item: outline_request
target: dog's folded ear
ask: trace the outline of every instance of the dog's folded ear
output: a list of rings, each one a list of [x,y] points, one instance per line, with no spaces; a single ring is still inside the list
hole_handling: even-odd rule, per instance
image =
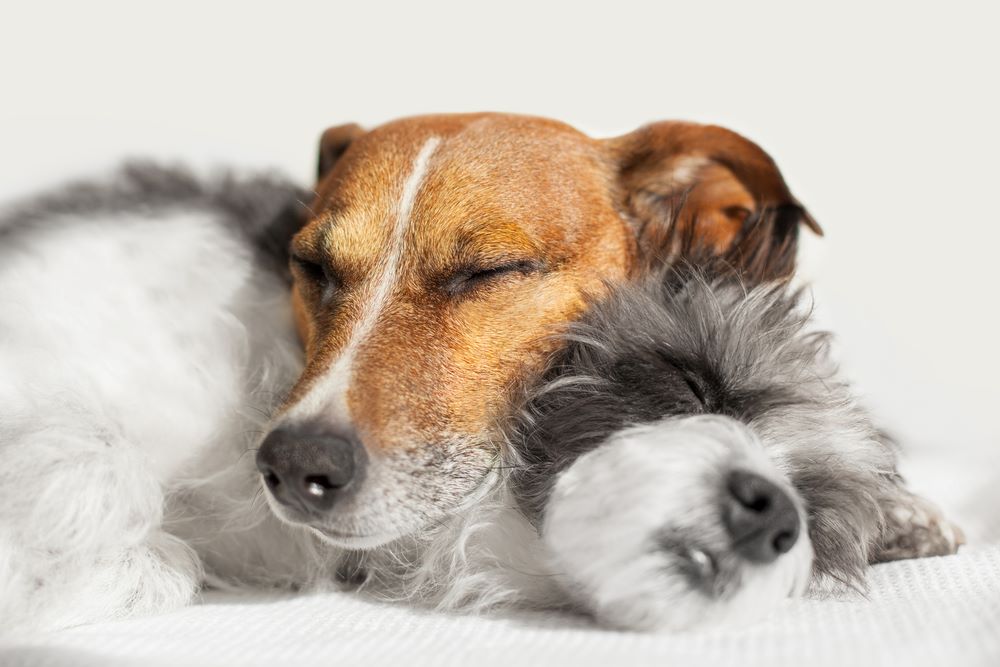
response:
[[[364,129],[357,124],[351,123],[329,128],[323,132],[320,142],[317,171],[317,179],[320,180],[327,174],[337,161],[349,147],[353,141],[365,133]]]
[[[651,269],[668,261],[687,260],[701,263],[707,259],[721,260],[750,280],[766,280],[785,276],[793,272],[799,227],[802,223],[821,236],[821,228],[790,192],[773,159],[756,144],[725,128],[681,122],[660,122],[607,141],[617,169],[619,205],[635,225],[639,251],[639,270]]]

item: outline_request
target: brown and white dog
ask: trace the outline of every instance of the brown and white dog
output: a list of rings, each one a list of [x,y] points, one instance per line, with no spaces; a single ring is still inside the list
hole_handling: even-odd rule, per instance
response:
[[[481,481],[480,472],[496,457],[497,419],[506,413],[514,391],[539,373],[558,340],[551,335],[582,313],[588,297],[604,291],[606,284],[633,279],[671,254],[670,240],[692,234],[720,255],[768,268],[758,279],[777,278],[791,270],[798,222],[819,229],[789,191],[773,161],[756,145],[725,129],[684,123],[660,123],[610,141],[594,140],[559,122],[515,116],[483,114],[406,119],[366,133],[354,125],[330,129],[322,139],[319,182],[311,220],[292,242],[295,317],[306,349],[306,366],[259,456],[277,497],[290,501],[276,508],[279,515],[306,522],[344,546],[362,548],[383,544],[441,519]],[[339,472],[317,482],[330,488],[315,495],[278,483],[286,463],[316,441],[315,449],[341,448],[330,463]],[[783,212],[771,230],[756,230],[753,241],[743,238],[749,223],[765,208]],[[342,461],[354,460],[353,472],[345,472]],[[324,511],[336,496],[337,512]],[[456,465],[438,466],[443,456]]]
[[[720,259],[752,285],[790,275],[799,227],[819,228],[789,191],[773,161],[758,146],[723,128],[671,122],[654,124],[613,140],[595,140],[559,122],[497,113],[409,118],[366,132],[353,124],[328,130],[322,140],[318,183],[307,220],[291,241],[292,294],[272,257],[284,253],[287,204],[299,195],[295,188],[272,180],[201,182],[168,169],[132,168],[110,183],[80,185],[15,208],[1,221],[0,324],[14,343],[0,353],[0,449],[0,607],[7,629],[60,626],[169,607],[189,600],[202,582],[278,586],[363,583],[373,593],[451,607],[512,603],[565,607],[571,598],[552,555],[505,485],[505,420],[565,340],[559,335],[608,289],[640,280],[698,248],[699,256]],[[803,539],[776,564],[760,595],[743,601],[754,617],[805,585],[813,548]],[[698,607],[603,618],[632,627],[680,627],[727,615],[704,612],[729,602],[709,599]],[[929,552],[952,552],[958,539],[932,512],[903,516],[900,536],[929,527]],[[615,604],[641,607],[664,590],[651,587]],[[764,455],[747,455],[762,475],[782,476]],[[791,503],[793,521],[805,523],[805,508]],[[601,606],[575,597],[586,611]],[[885,528],[880,511],[871,531]]]

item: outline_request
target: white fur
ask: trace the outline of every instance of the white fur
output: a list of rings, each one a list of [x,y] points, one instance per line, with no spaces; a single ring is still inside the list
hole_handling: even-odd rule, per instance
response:
[[[195,453],[191,446],[207,443],[242,389],[241,366],[229,348],[232,344],[229,316],[218,304],[234,300],[249,278],[248,250],[225,235],[207,214],[187,213],[170,219],[122,221],[54,221],[54,231],[40,234],[29,250],[3,253],[0,275],[0,327],[6,339],[0,351],[0,394],[8,427],[24,422],[32,425],[44,403],[51,413],[77,412],[81,418],[99,414],[107,429],[125,434],[145,451],[157,479],[164,483]],[[198,368],[192,375],[177,367],[180,362]],[[53,388],[63,389],[54,397]]]
[[[382,599],[414,602],[445,610],[485,610],[516,605],[549,609],[566,605],[566,599],[537,531],[527,520],[511,495],[502,475],[494,470],[462,505],[453,510],[449,519],[419,534],[406,537],[360,555],[354,566],[364,569],[368,577],[362,588],[365,592]]]
[[[410,174],[404,181],[395,211],[388,255],[381,267],[381,272],[370,279],[364,310],[353,330],[346,346],[332,366],[288,412],[288,418],[297,419],[318,416],[321,412],[327,421],[339,425],[350,424],[346,396],[350,386],[356,353],[362,345],[381,315],[396,285],[401,261],[404,253],[406,235],[409,228],[414,202],[427,173],[429,161],[441,140],[437,137],[427,139],[414,159]]]
[[[0,455],[0,621],[3,632],[68,625],[139,612],[164,609],[191,600],[201,580],[200,563],[186,544],[164,530],[164,500],[189,475],[210,476],[213,470],[197,469],[200,458],[223,455],[228,468],[258,435],[248,431],[272,397],[253,393],[261,383],[280,387],[280,378],[258,376],[257,369],[272,368],[280,375],[292,377],[298,370],[283,284],[274,278],[253,274],[250,250],[206,213],[180,212],[153,218],[55,219],[32,235],[29,247],[13,242],[0,250]]]
[[[542,535],[569,590],[607,624],[628,628],[684,628],[704,622],[744,622],[758,617],[790,595],[801,594],[808,582],[812,559],[803,510],[799,508],[801,528],[798,543],[773,564],[760,565],[726,555],[731,549],[719,508],[727,473],[740,468],[763,475],[786,489],[794,497],[752,433],[737,421],[716,415],[672,419],[622,430],[597,449],[578,459],[557,481],[546,514]],[[711,558],[731,583],[713,596],[700,590],[680,568],[684,559],[707,566]],[[660,547],[659,539],[674,534],[682,536],[688,552],[681,555]]]

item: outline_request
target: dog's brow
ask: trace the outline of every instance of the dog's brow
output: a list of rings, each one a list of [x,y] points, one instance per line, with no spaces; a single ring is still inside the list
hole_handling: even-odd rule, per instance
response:
[[[290,245],[290,252],[294,255],[313,260],[319,259],[317,256],[323,253],[323,244],[318,242],[314,233],[310,235],[298,235],[294,237]]]
[[[489,225],[478,225],[457,235],[453,250],[455,261],[460,264],[484,264],[512,259],[529,259],[535,257],[540,251],[539,244],[533,239],[518,225],[511,223]]]
[[[323,210],[308,221],[303,230],[292,238],[290,249],[303,255],[312,255],[327,252],[329,243],[328,236],[330,232],[342,226],[345,222],[345,217],[340,210]]]
[[[366,266],[371,265],[369,254],[364,247],[353,244],[345,244],[341,239],[343,234],[350,233],[350,226],[365,224],[363,220],[358,220],[347,211],[323,212],[311,222],[308,228],[293,239],[290,248],[292,254],[316,263],[334,266],[345,276],[364,276]]]

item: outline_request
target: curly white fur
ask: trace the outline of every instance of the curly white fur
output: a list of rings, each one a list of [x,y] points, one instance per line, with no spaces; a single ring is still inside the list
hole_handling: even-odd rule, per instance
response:
[[[200,480],[232,465],[234,453],[257,438],[250,425],[270,410],[267,393],[254,392],[260,382],[279,387],[281,378],[260,378],[258,368],[271,368],[286,381],[298,370],[281,283],[272,277],[255,277],[249,250],[206,212],[180,211],[165,215],[55,220],[32,236],[31,245],[9,244],[0,253],[0,405],[0,457],[0,617],[4,631],[68,625],[136,612],[158,610],[190,601],[201,582],[201,564],[190,546],[169,532],[172,516],[164,517],[164,500],[195,474]],[[201,457],[226,459],[215,469],[197,468]],[[256,355],[266,348],[270,363],[259,364]]]

